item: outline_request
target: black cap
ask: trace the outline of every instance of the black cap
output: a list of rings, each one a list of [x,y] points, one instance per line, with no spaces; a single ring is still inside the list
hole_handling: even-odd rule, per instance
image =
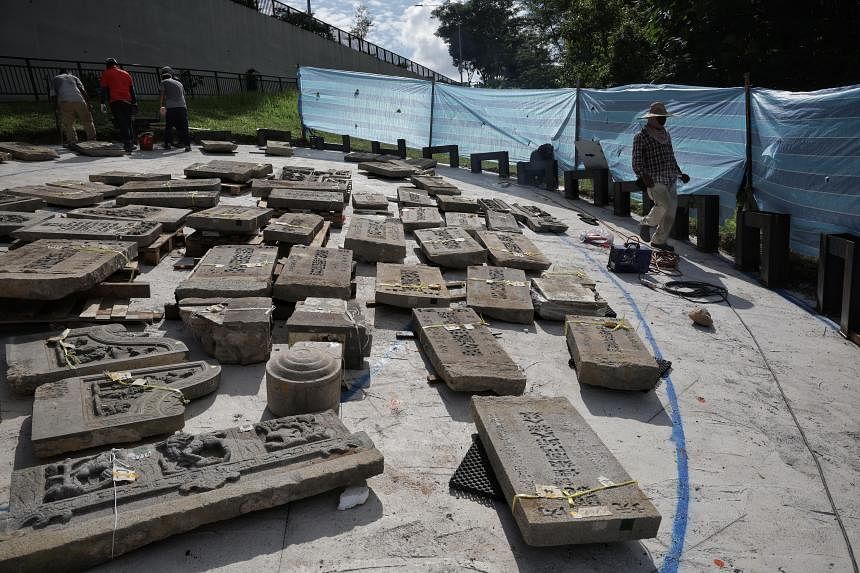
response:
[[[105,65],[117,65],[117,61],[116,59],[111,57],[105,60]]]

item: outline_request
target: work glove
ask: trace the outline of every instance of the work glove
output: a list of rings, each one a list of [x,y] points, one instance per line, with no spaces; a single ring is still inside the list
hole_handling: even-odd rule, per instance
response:
[[[103,103],[100,105],[100,109],[102,113],[107,113],[107,105]]]

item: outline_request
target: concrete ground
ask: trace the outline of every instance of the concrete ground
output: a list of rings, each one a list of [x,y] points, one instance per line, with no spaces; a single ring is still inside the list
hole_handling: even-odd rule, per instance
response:
[[[860,549],[860,499],[855,490],[860,468],[858,393],[860,349],[839,336],[832,324],[758,284],[754,277],[736,271],[727,260],[679,244],[684,279],[709,281],[727,287],[731,304],[708,305],[715,322],[714,329],[695,328],[686,315],[694,304],[641,286],[635,276],[606,273],[607,250],[579,242],[579,232],[592,229],[577,218],[575,209],[585,209],[627,233],[637,229],[633,219],[614,219],[609,211],[499,179],[443,167],[437,172],[456,181],[465,195],[533,202],[571,225],[566,235],[525,233],[556,263],[583,265],[597,281],[598,291],[620,315],[630,320],[655,354],[673,362],[672,376],[651,393],[624,393],[579,386],[570,367],[561,323],[539,321],[529,327],[493,321],[492,328],[503,333],[499,341],[528,374],[527,394],[568,397],[659,510],[664,518],[657,538],[623,544],[534,548],[524,545],[506,503],[474,501],[448,491],[448,481],[467,450],[474,431],[467,394],[450,392],[444,384],[428,385],[426,367],[414,340],[396,341],[394,332],[409,328],[410,313],[386,308],[366,309],[370,323],[376,326],[368,370],[347,372],[355,388],[344,394],[341,415],[349,429],[367,432],[386,458],[385,473],[368,481],[372,493],[364,506],[337,512],[338,491],[207,526],[134,551],[98,568],[104,572],[203,571],[578,571],[851,571],[849,552],[816,465],[816,458],[851,542]],[[0,188],[60,179],[85,179],[89,173],[109,170],[168,171],[179,177],[184,166],[203,158],[197,150],[191,153],[154,151],[121,158],[88,159],[64,152],[59,161],[30,164],[15,162],[0,165]],[[199,432],[267,418],[263,364],[249,366],[225,366],[219,393],[189,404],[186,429]],[[28,440],[31,400],[13,396],[0,384],[0,502],[6,511],[11,470],[33,463]],[[295,158],[266,158],[248,145],[241,147],[236,159],[273,162],[277,173],[284,164],[356,169],[336,152],[298,150]],[[189,273],[171,268],[181,252],[177,250],[155,267],[145,267],[138,280],[150,282],[155,307],[173,298],[173,288]],[[207,358],[180,321],[168,321],[151,327],[186,342],[195,360]],[[361,264],[358,269],[358,300],[373,300],[374,266]],[[380,190],[392,196],[398,184],[354,174],[354,191]],[[222,203],[251,204],[253,197],[222,197]],[[285,340],[283,321],[275,322],[275,343]],[[343,245],[344,230],[333,231],[329,245]],[[451,281],[464,273],[445,273]],[[418,262],[411,250],[407,261]]]

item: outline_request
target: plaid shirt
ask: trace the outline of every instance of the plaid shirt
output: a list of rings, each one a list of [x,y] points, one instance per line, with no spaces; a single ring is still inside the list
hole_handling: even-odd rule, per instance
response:
[[[677,163],[672,146],[671,138],[664,144],[657,141],[647,133],[647,128],[643,128],[634,138],[632,156],[632,167],[635,174],[640,177],[644,174],[649,174],[656,183],[662,183],[668,186],[675,182],[681,171]]]

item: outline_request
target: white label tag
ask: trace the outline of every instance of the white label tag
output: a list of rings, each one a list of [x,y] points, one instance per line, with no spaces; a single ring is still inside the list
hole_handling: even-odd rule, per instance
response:
[[[596,479],[601,485],[605,487],[615,485],[615,482],[604,476],[600,476]]]
[[[467,330],[471,330],[474,328],[472,324],[464,324],[463,327]]]
[[[239,430],[242,432],[247,432],[253,430],[253,425],[249,424],[245,425],[239,426]]]
[[[131,384],[133,386],[145,386],[146,384],[146,379],[142,378],[139,378],[134,380]]]
[[[575,518],[587,518],[596,517],[611,516],[612,512],[605,506],[585,506],[587,507],[582,507],[570,512],[570,515]]]
[[[444,328],[449,331],[456,331],[460,329],[459,325],[445,325]]]

